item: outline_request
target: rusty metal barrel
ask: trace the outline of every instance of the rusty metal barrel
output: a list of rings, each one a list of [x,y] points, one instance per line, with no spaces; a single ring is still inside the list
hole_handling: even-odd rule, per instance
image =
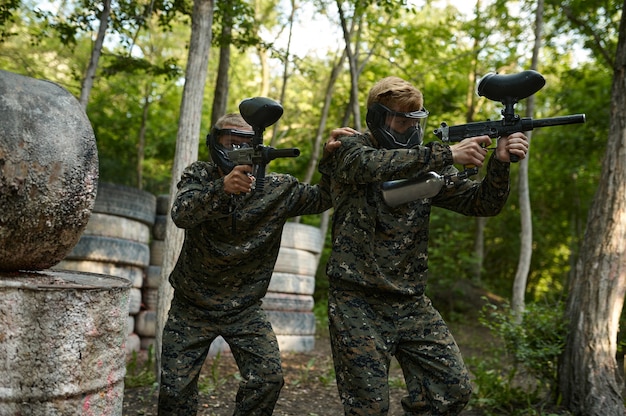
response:
[[[0,415],[57,416],[83,415],[96,416],[122,415],[125,366],[125,347],[130,281],[119,277],[68,271],[50,271],[75,246],[87,224],[94,205],[98,180],[98,159],[94,132],[85,112],[76,98],[60,85],[0,70],[0,220]]]
[[[121,415],[124,394],[126,319],[128,311],[130,281],[122,278],[88,273],[45,270],[37,272],[0,272],[0,369],[0,415],[50,416],[55,415]]]

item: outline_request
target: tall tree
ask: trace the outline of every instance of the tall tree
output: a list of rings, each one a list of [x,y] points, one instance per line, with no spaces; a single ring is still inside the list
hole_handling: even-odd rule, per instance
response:
[[[99,63],[103,52],[105,40],[107,33],[116,33],[127,47],[128,56],[134,39],[128,36],[128,32],[134,30],[136,35],[144,26],[149,19],[149,14],[153,12],[152,2],[145,3],[134,0],[117,0],[113,11],[112,0],[80,0],[75,3],[69,2],[60,2],[58,11],[54,13],[37,9],[35,12],[37,16],[44,19],[47,23],[47,27],[54,30],[63,44],[74,49],[79,39],[87,34],[91,38],[91,32],[96,32],[87,66],[83,71],[79,101],[85,109],[97,75]],[[39,37],[46,36],[45,30],[36,35]]]
[[[475,16],[472,26],[473,39],[472,46],[472,57],[470,69],[468,73],[468,86],[466,92],[466,123],[474,122],[474,116],[476,112],[476,95],[475,91],[479,68],[479,62],[478,55],[481,50],[480,46],[485,36],[489,36],[484,33],[481,12],[481,1],[477,0],[474,10]],[[476,225],[474,235],[474,254],[476,261],[473,271],[473,278],[475,282],[480,282],[485,252],[484,243],[484,233],[487,222],[487,217],[475,217],[475,223]]]
[[[281,59],[283,63],[283,71],[281,87],[279,98],[278,97],[279,102],[284,103],[286,94],[287,86],[291,71],[290,70],[291,50],[294,26],[295,18],[298,7],[296,0],[290,0],[291,9],[287,23],[287,44]],[[271,139],[270,145],[274,146],[277,141],[279,134],[278,135],[280,120],[278,120],[272,127],[273,131]]]
[[[98,30],[87,69],[83,78],[81,92],[79,99],[79,101],[83,108],[86,108],[88,103],[90,93],[92,88],[103,46],[111,11],[111,0],[104,0],[102,3],[102,9],[99,13],[99,23]]]
[[[529,158],[527,157],[520,162],[518,181],[518,186],[521,222],[521,238],[520,251],[518,265],[514,280],[511,304],[513,314],[516,323],[521,325],[525,306],[525,295],[532,254],[532,242],[533,228],[531,210],[528,173]],[[536,5],[535,16],[534,43],[530,69],[537,70],[540,49],[542,41],[543,24],[544,4],[544,0],[538,0]],[[534,96],[529,96],[526,101],[526,117],[533,118],[534,110]],[[532,131],[525,132],[530,144],[532,137]]]
[[[149,112],[151,103],[152,89],[152,85],[150,84],[146,86],[142,102],[142,112],[140,128],[138,134],[137,157],[137,187],[141,190],[143,187],[143,174],[145,157],[146,137],[146,131],[148,126]]]
[[[254,9],[243,0],[228,0],[216,3],[213,27],[218,27],[220,32],[213,37],[213,44],[219,46],[219,59],[215,84],[210,126],[214,126],[218,119],[226,113],[230,88],[229,71],[231,71],[231,50],[233,46],[241,50],[259,44],[258,31],[254,16]],[[238,101],[244,97],[237,97]]]
[[[219,60],[216,80],[215,84],[213,102],[211,114],[211,126],[215,126],[217,120],[226,113],[228,98],[228,91],[231,50],[232,25],[233,19],[230,11],[232,2],[228,0],[221,3],[224,8],[222,19],[221,32],[219,39]]]
[[[361,129],[361,123],[358,93],[358,81],[359,75],[356,49],[358,48],[358,42],[355,41],[354,50],[352,44],[352,36],[353,30],[348,28],[348,21],[341,1],[335,0],[339,14],[341,26],[345,44],[345,50],[349,66],[349,70],[351,82],[349,107],[349,111],[352,115],[354,127],[357,131]],[[355,2],[353,10],[352,22],[353,24],[361,19],[365,9],[366,5]],[[348,122],[343,124],[348,124]]]
[[[598,188],[588,215],[586,230],[575,272],[571,281],[566,311],[569,329],[565,350],[559,365],[560,390],[564,403],[575,415],[596,416],[623,416],[625,411],[621,394],[622,384],[615,357],[617,345],[617,335],[626,286],[626,166],[623,162],[626,158],[626,15],[621,13],[611,95],[610,127],[608,141]],[[626,6],[626,0],[621,7],[622,12]]]
[[[274,40],[278,38],[284,27],[277,23],[279,19],[277,15],[281,9],[278,5],[276,0],[254,1],[255,12],[254,10],[256,25],[255,29],[258,34],[262,28],[271,32]],[[260,42],[256,45],[256,49],[261,67],[260,72],[261,72],[259,90],[259,95],[264,96],[269,96],[270,90],[270,81],[271,75],[269,59],[271,50],[273,45],[273,41]],[[276,26],[280,27],[278,33],[273,33]]]
[[[178,182],[184,169],[198,158],[198,140],[201,124],[202,108],[212,34],[212,26],[214,5],[213,0],[194,0],[192,15],[191,35],[182,101],[181,103],[175,155],[169,195],[171,202],[176,194]],[[176,227],[169,216],[167,216],[166,233],[161,279],[159,287],[155,347],[158,377],[160,381],[160,372],[162,341],[162,334],[173,294],[173,289],[169,283],[168,278],[176,262],[184,240],[184,231]]]

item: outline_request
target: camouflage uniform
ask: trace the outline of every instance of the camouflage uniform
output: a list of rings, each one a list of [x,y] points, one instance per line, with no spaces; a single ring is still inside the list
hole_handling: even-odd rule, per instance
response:
[[[271,415],[283,383],[279,350],[275,335],[261,307],[261,300],[266,293],[278,254],[283,226],[289,217],[323,212],[331,206],[327,177],[323,176],[320,185],[301,184],[293,176],[281,174],[267,174],[264,191],[238,196],[231,196],[223,191],[224,182],[213,163],[199,161],[192,164],[183,173],[173,205],[171,215],[176,225],[185,229],[185,238],[181,253],[169,279],[174,289],[174,295],[163,335],[161,384],[159,398],[159,415],[195,415],[197,411],[197,379],[212,342],[219,334],[228,342],[243,379],[236,397],[235,415]]]
[[[465,215],[480,216],[496,215],[503,207],[509,193],[509,163],[503,163],[492,157],[489,162],[485,179],[481,182],[462,180],[452,189],[445,188],[434,198],[412,201],[392,209],[384,203],[380,189],[382,181],[414,177],[429,171],[449,174],[455,171],[449,146],[434,142],[413,149],[379,150],[370,134],[341,139],[342,145],[329,159],[320,164],[320,171],[331,176],[331,191],[334,209],[332,231],[332,252],[327,265],[330,286],[329,301],[329,317],[331,342],[339,391],[346,415],[383,415],[388,412],[389,404],[387,379],[391,357],[395,355],[403,370],[409,394],[401,401],[406,415],[454,415],[459,413],[469,399],[471,387],[467,371],[458,348],[444,321],[424,293],[427,275],[430,206],[443,207]]]

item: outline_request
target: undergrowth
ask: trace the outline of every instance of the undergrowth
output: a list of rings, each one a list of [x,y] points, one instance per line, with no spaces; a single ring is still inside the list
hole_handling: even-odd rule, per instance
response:
[[[520,324],[516,324],[509,303],[498,306],[488,302],[481,311],[479,317],[480,323],[489,329],[502,342],[493,344],[479,357],[471,357],[467,359],[468,366],[475,378],[476,387],[470,403],[472,408],[481,410],[485,416],[505,415],[518,416],[535,416],[566,415],[570,413],[553,413],[558,407],[557,363],[565,345],[566,329],[562,303],[550,304],[533,303],[527,305]]]

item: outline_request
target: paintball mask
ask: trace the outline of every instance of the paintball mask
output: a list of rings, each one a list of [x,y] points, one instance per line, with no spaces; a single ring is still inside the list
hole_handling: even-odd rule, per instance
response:
[[[366,119],[367,125],[370,131],[383,148],[390,149],[412,148],[422,143],[426,123],[429,112],[423,108],[421,110],[410,112],[400,112],[394,111],[379,103],[374,103],[368,109]]]
[[[235,165],[229,158],[229,153],[231,150],[250,147],[250,142],[254,136],[254,132],[250,131],[234,129],[220,129],[214,126],[206,139],[212,160],[215,162],[225,175],[231,172]],[[220,141],[220,138],[228,136],[228,139]]]

